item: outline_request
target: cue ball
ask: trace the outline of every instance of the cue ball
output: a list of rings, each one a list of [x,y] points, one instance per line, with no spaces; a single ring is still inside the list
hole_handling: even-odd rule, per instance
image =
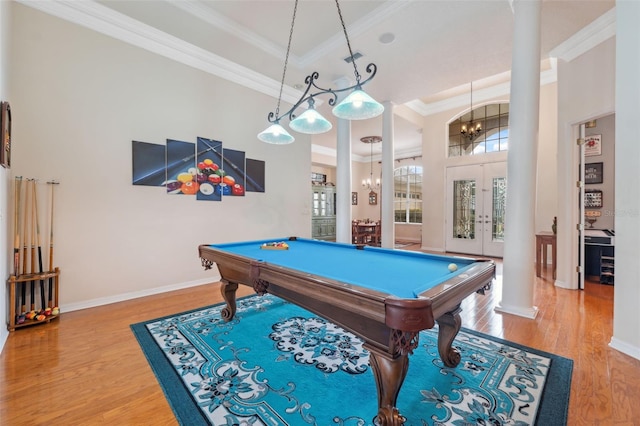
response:
[[[452,263],[448,265],[448,270],[452,272],[456,271],[457,269],[457,265],[453,263]]]

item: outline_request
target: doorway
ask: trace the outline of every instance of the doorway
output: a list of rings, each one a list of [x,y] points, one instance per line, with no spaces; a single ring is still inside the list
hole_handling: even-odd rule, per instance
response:
[[[445,227],[446,231],[445,246],[445,251],[468,254],[503,258],[504,234],[504,226],[507,184],[506,177],[506,162],[496,162],[465,166],[448,167],[446,173],[447,194]]]
[[[578,289],[585,289],[585,280],[597,284],[614,285],[615,273],[615,137],[615,114],[610,114],[578,125],[579,139],[585,142],[579,145],[580,171],[579,198],[580,202],[578,213],[579,262]]]

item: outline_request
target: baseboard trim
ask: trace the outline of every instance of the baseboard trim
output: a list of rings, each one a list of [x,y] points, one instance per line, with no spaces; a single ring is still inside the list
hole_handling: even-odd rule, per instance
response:
[[[612,337],[609,346],[614,349],[619,351],[636,359],[640,360],[640,348],[629,344],[628,343],[614,337]]]
[[[134,299],[193,287],[218,281],[220,277],[212,277],[203,279],[180,283],[133,292],[120,294],[106,297],[93,299],[69,304],[62,304],[60,307],[61,312],[68,312],[101,306],[110,304]]]

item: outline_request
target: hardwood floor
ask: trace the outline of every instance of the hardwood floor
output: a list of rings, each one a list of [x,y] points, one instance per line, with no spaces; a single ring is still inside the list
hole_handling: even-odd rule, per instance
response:
[[[176,420],[130,328],[130,324],[220,302],[219,285],[214,283],[197,287],[86,310],[64,313],[56,320],[48,324],[20,329],[11,333],[0,358],[0,425],[97,425],[176,425]],[[542,278],[536,279],[534,301],[540,311],[535,321],[495,312],[494,307],[501,299],[502,265],[498,260],[498,276],[492,290],[483,295],[473,295],[463,302],[463,326],[515,342],[574,359],[574,364],[569,413],[569,425],[640,425],[640,361],[607,347],[612,334],[613,287],[590,282],[584,291],[557,289],[550,280],[550,270],[546,270]],[[241,285],[242,294],[249,294],[253,291]]]

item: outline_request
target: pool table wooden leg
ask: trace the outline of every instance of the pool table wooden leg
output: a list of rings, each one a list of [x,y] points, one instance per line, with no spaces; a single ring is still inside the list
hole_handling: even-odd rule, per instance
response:
[[[406,419],[401,415],[396,407],[396,403],[399,392],[408,371],[408,356],[404,355],[394,358],[385,353],[380,352],[370,347],[365,347],[370,353],[370,361],[376,384],[378,396],[378,404],[379,410],[375,422],[376,425],[385,426],[398,426],[403,425]]]
[[[459,306],[454,310],[449,312],[436,319],[439,326],[438,339],[438,350],[443,363],[448,367],[454,368],[459,364],[461,357],[459,352],[451,346],[461,327],[460,307]]]
[[[228,281],[224,279],[221,279],[221,294],[226,303],[226,307],[222,309],[221,314],[222,318],[227,322],[233,319],[236,312],[236,291],[238,288],[238,283]]]

